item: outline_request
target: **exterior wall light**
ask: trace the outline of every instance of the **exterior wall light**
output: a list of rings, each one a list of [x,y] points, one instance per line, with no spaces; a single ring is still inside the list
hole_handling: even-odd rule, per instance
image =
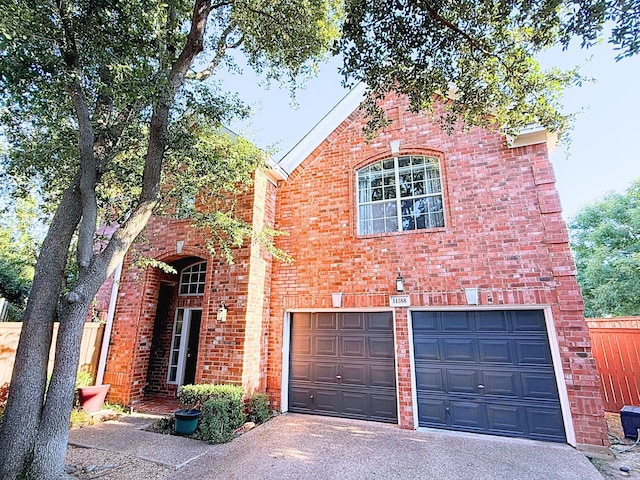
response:
[[[217,314],[216,318],[218,322],[226,322],[227,318],[228,307],[226,305],[224,301],[222,301],[219,308],[217,310]]]
[[[396,280],[396,290],[398,293],[406,291],[405,290],[404,280],[400,273],[399,271]]]

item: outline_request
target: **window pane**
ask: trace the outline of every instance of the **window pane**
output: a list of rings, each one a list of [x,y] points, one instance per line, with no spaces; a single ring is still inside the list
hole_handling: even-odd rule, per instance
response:
[[[377,219],[373,221],[373,232],[371,233],[384,233],[385,231],[385,223],[383,219]]]
[[[181,280],[179,290],[180,295],[198,295],[204,293],[204,286],[206,279],[206,269],[207,267],[206,262],[200,262],[184,269],[180,275]]]
[[[360,170],[357,175],[358,180],[359,234],[365,234],[441,227],[445,225],[441,191],[442,185],[437,158],[416,155],[385,159],[372,164]],[[400,211],[395,200],[398,196],[402,199]]]

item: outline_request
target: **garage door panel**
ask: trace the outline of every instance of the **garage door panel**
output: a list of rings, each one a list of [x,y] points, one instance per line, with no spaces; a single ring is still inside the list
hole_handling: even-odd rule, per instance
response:
[[[411,313],[419,425],[456,430],[566,442],[558,392],[544,318],[543,310],[483,311],[457,312],[415,312]]]
[[[338,373],[338,365],[335,363],[312,363],[312,369],[314,373],[312,377],[312,381],[320,383],[325,383],[336,384],[336,376]]]
[[[314,326],[314,330],[337,330],[337,318],[335,314],[331,312],[322,312],[311,316],[315,319]]]
[[[511,347],[511,343],[508,339],[490,340],[478,339],[478,345],[479,361],[483,363],[502,363],[509,364],[513,363],[513,356]]]
[[[558,408],[541,408],[531,407],[527,409],[526,417],[530,435],[542,439],[554,439],[564,435],[564,429],[561,410]]]
[[[453,400],[449,402],[450,425],[455,428],[467,427],[475,431],[476,430],[485,429],[486,421],[485,422],[484,406],[482,403],[465,401],[457,401]]]
[[[290,372],[291,378],[296,381],[310,382],[312,379],[311,362],[307,361],[296,361],[291,364]]]
[[[395,417],[397,408],[397,399],[395,394],[384,394],[370,393],[370,414],[373,419],[384,421],[387,419]]]
[[[513,332],[540,332],[546,335],[546,325],[544,317],[540,311],[518,311],[516,312],[512,312],[511,319],[513,326]]]
[[[438,319],[435,312],[412,312],[413,324],[413,332],[415,337],[418,334],[427,332],[435,332],[439,330],[439,326]]]
[[[444,399],[439,399],[431,398],[427,399],[423,397],[418,397],[419,424],[422,426],[445,427],[447,426],[446,403]]]
[[[356,385],[367,386],[367,380],[368,366],[365,364],[343,364],[341,368],[341,383],[344,385]]]
[[[524,364],[547,365],[551,364],[551,356],[547,341],[540,339],[542,340],[517,340],[515,341],[517,360],[518,364]]]
[[[348,330],[365,331],[365,319],[363,314],[356,312],[348,312],[339,316],[339,326],[341,330]]]
[[[343,412],[351,417],[359,418],[363,418],[367,416],[367,413],[370,409],[367,393],[361,392],[341,392]]]
[[[417,338],[414,334],[414,355],[416,360],[442,361],[442,358],[440,346],[440,342],[438,338],[433,339]]]
[[[522,418],[522,408],[519,406],[499,404],[489,404],[486,406],[488,427],[491,429],[497,431],[507,432],[519,434],[526,434],[522,427],[523,423]]]
[[[478,371],[474,369],[467,369],[463,370],[455,369],[447,369],[447,391],[450,393],[462,393],[476,395],[478,394],[478,386],[479,384]]]
[[[443,360],[446,362],[475,362],[476,357],[474,345],[475,341],[474,339],[459,339],[443,339],[443,348],[444,356]]]
[[[368,331],[373,332],[387,333],[393,336],[393,317],[387,312],[374,312],[370,313],[363,314],[368,324]]]
[[[421,367],[416,367],[416,383],[421,390],[441,392],[445,390],[443,379],[443,369],[439,368]]]
[[[289,407],[297,409],[299,411],[309,411],[311,408],[311,402],[312,400],[310,390],[306,388],[293,388],[289,390]]]
[[[450,312],[445,317],[441,318],[442,324],[442,331],[447,332],[467,332],[472,331],[473,317],[467,312]]]
[[[300,355],[312,355],[313,353],[312,343],[313,339],[310,335],[302,335],[302,334],[295,338],[292,342],[292,350],[296,351]]]
[[[518,387],[519,383],[519,377],[517,373],[513,372],[484,371],[482,375],[482,383],[484,386],[484,394],[488,396],[496,396],[518,398],[519,396],[519,391]]]
[[[313,410],[320,412],[332,412],[340,409],[340,395],[337,389],[316,389],[315,394],[313,400]]]
[[[337,357],[338,353],[338,336],[316,336],[315,338],[313,355],[318,356],[326,356]]]
[[[301,313],[296,315],[296,327],[299,334],[310,332],[313,328],[313,321],[311,313]]]
[[[507,319],[504,311],[488,311],[486,312],[477,312],[476,319],[476,332],[507,332],[509,331]]]
[[[392,337],[368,337],[368,357],[374,359],[387,359],[392,360],[395,358],[394,345],[394,341]]]
[[[554,373],[550,372],[546,374],[540,373],[525,372],[521,374],[523,389],[523,397],[529,399],[547,399],[551,400],[557,398],[558,394]]]
[[[341,356],[346,357],[366,358],[366,345],[365,338],[361,336],[356,337],[340,337],[340,352]]]
[[[382,365],[369,365],[369,386],[384,388],[395,390],[396,379],[395,376],[395,370],[392,365],[380,364]]]

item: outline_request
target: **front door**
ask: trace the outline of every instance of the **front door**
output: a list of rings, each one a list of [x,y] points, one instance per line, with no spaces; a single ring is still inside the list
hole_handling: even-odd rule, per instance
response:
[[[198,345],[202,311],[201,309],[178,308],[176,312],[173,329],[167,383],[180,385],[194,383],[197,361]]]

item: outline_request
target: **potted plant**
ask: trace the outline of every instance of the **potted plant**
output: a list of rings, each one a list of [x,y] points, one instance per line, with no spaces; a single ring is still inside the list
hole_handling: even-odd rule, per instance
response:
[[[90,413],[97,412],[102,410],[110,385],[93,385],[93,376],[87,372],[80,372],[77,377],[76,387],[78,396],[78,402],[80,406],[85,412]]]
[[[201,411],[195,408],[190,408],[186,409],[182,409],[174,411],[175,421],[175,433],[179,435],[192,435],[196,430]]]

